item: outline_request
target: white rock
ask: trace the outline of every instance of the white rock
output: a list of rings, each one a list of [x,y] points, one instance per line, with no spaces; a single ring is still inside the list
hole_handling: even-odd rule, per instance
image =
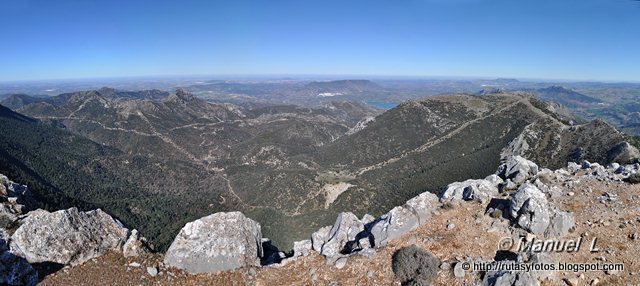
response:
[[[158,273],[158,269],[155,267],[147,267],[146,269],[148,273],[151,277],[155,277]]]
[[[465,275],[465,271],[462,266],[464,262],[457,262],[454,267],[454,276],[457,278],[463,278]]]
[[[535,185],[529,183],[525,183],[515,193],[510,203],[509,210],[511,217],[516,219],[517,223],[523,228],[535,234],[544,234],[550,222],[549,204],[543,192],[538,189]]]
[[[492,198],[498,196],[498,190],[497,185],[493,182],[482,179],[474,180],[470,179],[463,182],[455,182],[448,185],[441,198],[442,201],[467,200],[473,200],[481,202],[488,202]]]
[[[520,184],[529,179],[533,177],[538,173],[539,169],[537,165],[533,162],[526,159],[520,156],[516,155],[507,157],[504,164],[499,168],[498,174],[507,179],[511,179],[515,184]]]
[[[186,224],[181,230],[167,251],[164,260],[165,265],[182,269],[190,273],[200,273],[213,272],[234,269],[249,266],[260,266],[260,258],[263,254],[261,242],[262,238],[260,224],[246,217],[241,212],[219,212]]]
[[[75,208],[62,210],[51,213],[43,210],[31,211],[21,225],[12,236],[11,251],[25,258],[31,263],[50,262],[75,265],[101,255],[110,250],[120,250],[130,231],[123,227],[121,223],[99,209],[82,213]]]
[[[347,262],[347,257],[343,257],[341,258],[340,258],[336,261],[335,266],[337,269],[341,269],[345,267]]]
[[[497,187],[501,184],[503,183],[503,179],[498,176],[498,175],[493,174],[488,176],[483,180],[490,182],[493,186]]]
[[[298,241],[294,242],[294,248],[293,246],[294,253],[294,257],[303,256],[307,256],[309,252],[312,248],[312,244],[311,240],[304,240],[302,241]]]
[[[374,218],[373,216],[369,214],[366,214],[360,219],[362,223],[366,225],[367,224],[373,222],[375,220],[375,216]]]
[[[133,229],[129,237],[123,246],[123,255],[126,257],[133,257],[141,255],[141,254],[151,252],[146,245],[146,238],[140,238],[137,229]]]
[[[312,249],[318,252],[321,252],[323,244],[329,239],[329,233],[332,227],[333,226],[326,226],[321,228],[312,234]]]
[[[378,248],[386,245],[388,241],[398,238],[404,234],[416,229],[420,224],[420,219],[412,209],[402,206],[393,208],[389,213],[382,216],[374,223],[370,226],[369,231],[373,237],[374,247]]]
[[[412,209],[418,216],[419,224],[423,224],[427,222],[431,217],[433,213],[440,205],[438,198],[435,194],[429,192],[425,192],[407,201],[404,207],[408,209]]]
[[[344,212],[339,214],[333,226],[329,232],[326,242],[322,245],[320,254],[330,259],[335,259],[341,256],[341,252],[346,246],[347,242],[356,241],[357,236],[364,231],[364,224],[352,213],[348,212]]]
[[[571,173],[574,173],[579,170],[583,168],[582,167],[581,165],[574,162],[569,162],[567,166],[567,170]]]

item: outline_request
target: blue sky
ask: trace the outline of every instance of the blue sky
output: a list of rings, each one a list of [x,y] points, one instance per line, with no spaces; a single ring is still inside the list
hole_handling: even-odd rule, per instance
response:
[[[626,0],[533,1],[507,0],[484,1],[480,0],[377,0],[215,1],[147,1],[20,0],[0,2],[0,80],[22,80],[166,75],[290,75],[301,74],[514,77],[519,78],[640,81],[640,1]]]

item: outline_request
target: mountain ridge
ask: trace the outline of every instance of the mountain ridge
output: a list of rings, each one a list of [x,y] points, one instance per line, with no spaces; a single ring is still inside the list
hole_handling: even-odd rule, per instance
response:
[[[104,158],[100,168],[124,174],[128,184],[154,196],[153,202],[176,196],[182,203],[164,206],[162,212],[181,214],[180,204],[196,203],[202,207],[180,217],[168,230],[157,229],[167,218],[151,206],[136,203],[135,207],[110,203],[103,208],[111,209],[126,223],[134,223],[162,248],[168,247],[168,238],[176,232],[179,223],[211,210],[240,210],[262,224],[264,233],[281,247],[290,247],[291,243],[333,220],[337,213],[349,209],[359,216],[368,213],[378,216],[424,190],[437,193],[450,182],[485,177],[499,165],[502,152],[526,131],[528,135],[522,138],[530,148],[525,150],[515,148],[522,156],[541,158],[554,151],[552,159],[542,163],[547,166],[564,165],[577,148],[584,147],[580,160],[607,160],[593,155],[607,152],[613,145],[625,140],[625,136],[603,125],[582,129],[602,132],[591,141],[581,139],[594,135],[570,127],[528,94],[497,93],[483,96],[457,95],[430,98],[420,101],[407,102],[387,111],[356,132],[348,133],[358,122],[375,114],[357,104],[338,103],[316,108],[287,106],[249,109],[230,104],[212,104],[197,99],[181,103],[146,100],[109,99],[94,93],[88,100],[62,104],[43,115],[35,103],[20,110],[38,118],[51,128],[61,128],[118,151],[120,155]],[[138,225],[149,213],[159,218],[148,226]],[[574,138],[557,144],[550,138]],[[103,203],[116,199],[105,193]],[[336,194],[336,186],[350,186]],[[204,198],[189,197],[191,190]],[[10,144],[16,140],[5,136],[4,141]],[[168,174],[172,174],[170,181],[161,181]],[[127,218],[133,209],[140,213]],[[37,171],[52,173],[47,167]],[[548,146],[563,146],[556,151]],[[591,149],[579,144],[594,145]],[[140,175],[147,178],[135,181]]]

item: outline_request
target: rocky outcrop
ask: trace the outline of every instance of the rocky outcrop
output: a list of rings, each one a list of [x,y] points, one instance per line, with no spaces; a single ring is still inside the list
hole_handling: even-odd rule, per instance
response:
[[[17,256],[9,251],[10,237],[5,230],[0,228],[0,285],[36,285],[38,281],[38,276],[36,272],[33,268],[24,258]]]
[[[330,261],[334,261],[342,256],[352,253],[349,248],[362,247],[358,245],[360,237],[364,231],[364,224],[352,213],[348,212],[344,212],[339,214],[334,224],[324,238],[325,238],[324,242],[319,242],[321,245],[319,249],[320,254],[324,256]],[[348,246],[348,242],[354,245],[352,246]]]
[[[425,192],[409,200],[405,203],[404,207],[411,210],[418,218],[419,224],[423,224],[427,222],[428,219],[430,219],[435,209],[437,209],[440,205],[438,198],[435,194],[429,192]]]
[[[332,228],[332,226],[326,226],[321,228],[316,231],[311,235],[312,249],[318,252],[321,252],[322,248],[322,247],[329,239],[329,234]]]
[[[420,220],[416,213],[414,213],[412,208],[408,208],[403,206],[399,206],[394,208],[386,214],[377,219],[369,226],[368,231],[371,235],[373,246],[377,248],[385,246],[389,241],[397,238],[406,233],[416,229],[420,224]]]
[[[489,183],[492,185],[497,187],[498,186],[504,182],[504,180],[497,175],[495,174],[493,174],[488,176],[483,180],[490,182]]]
[[[578,172],[586,172],[586,176],[598,179],[599,180],[606,180],[621,181],[627,178],[631,175],[640,171],[640,164],[638,163],[623,165],[616,163],[612,163],[606,167],[598,163],[593,163],[586,161],[584,161],[580,164],[572,162],[568,163],[567,168],[567,172],[570,174],[575,174]]]
[[[534,234],[555,237],[561,236],[567,234],[570,229],[575,226],[575,220],[572,214],[559,210],[550,204],[545,194],[537,187],[533,184],[529,183],[524,183],[513,195],[509,207],[509,211],[510,215],[520,227]]]
[[[30,263],[49,262],[76,265],[103,254],[109,250],[119,250],[127,239],[129,232],[121,223],[99,209],[82,213],[75,208],[70,209],[53,212],[38,210],[30,212],[12,236],[11,247],[12,252],[27,259]]]
[[[181,230],[165,254],[164,263],[169,266],[185,270],[190,273],[201,273],[227,270],[250,266],[260,266],[260,258],[263,254],[261,245],[262,237],[260,225],[256,222],[246,217],[240,212],[223,212],[210,215],[186,224]]]
[[[496,174],[505,180],[510,180],[516,184],[520,184],[524,182],[528,179],[534,176],[538,173],[539,169],[535,163],[517,155],[513,156],[510,156],[506,158],[504,163],[500,166]]]
[[[135,257],[145,253],[149,253],[151,250],[148,242],[146,238],[140,237],[138,231],[134,228],[129,236],[129,237],[124,244],[122,248],[122,252],[125,257]]]
[[[293,250],[294,252],[294,257],[301,256],[307,256],[308,254],[312,249],[312,241],[308,239],[306,240],[298,241],[294,242],[294,246]]]
[[[28,190],[27,186],[18,184],[10,180],[4,175],[0,174],[0,228],[14,228],[19,217],[29,209],[28,205],[33,205],[33,201]]]
[[[493,175],[486,178],[488,179],[467,180],[463,182],[455,182],[448,185],[441,197],[441,201],[464,200],[468,201],[473,200],[478,201],[483,203],[498,195],[498,185],[502,183],[502,179],[495,175]]]
[[[409,200],[405,205],[396,207],[391,210],[387,214],[383,215],[375,220],[367,226],[368,231],[371,236],[371,240],[373,243],[372,247],[381,247],[386,245],[389,240],[393,240],[410,231],[414,230],[420,225],[425,223],[431,217],[432,213],[439,205],[437,195],[427,192],[425,192],[414,198]]]
[[[377,218],[367,214],[359,219],[351,212],[344,212],[339,214],[333,226],[326,226],[313,233],[310,241],[303,241],[294,243],[294,256],[300,256],[295,253],[304,253],[307,243],[311,245],[311,249],[317,251],[326,258],[328,263],[334,263],[339,260],[343,262],[346,257],[355,254],[370,255],[374,248],[382,247],[390,240],[395,239],[425,223],[430,219],[435,209],[440,206],[438,197],[434,194],[425,192],[409,200],[402,206],[395,207],[387,213]]]
[[[37,210],[25,213],[35,203],[26,186],[11,182],[5,175],[0,175],[0,285],[35,285],[38,281],[38,275],[30,263],[49,263],[77,265],[112,250],[120,251],[124,244],[124,253],[128,256],[135,256],[141,253],[149,251],[145,239],[139,237],[135,229],[130,237],[128,228],[123,227],[121,223],[101,210],[82,212],[75,208],[53,212],[42,210]],[[10,237],[5,230],[7,226],[14,234]]]
[[[510,202],[509,211],[512,218],[514,218],[519,226],[535,234],[541,235],[545,232],[550,223],[551,217],[549,205],[544,193],[532,184],[526,183],[519,188],[513,196]]]
[[[373,122],[375,121],[375,117],[371,116],[368,116],[366,117],[360,121],[353,127],[346,132],[345,135],[350,135],[354,134],[359,131],[364,129]]]

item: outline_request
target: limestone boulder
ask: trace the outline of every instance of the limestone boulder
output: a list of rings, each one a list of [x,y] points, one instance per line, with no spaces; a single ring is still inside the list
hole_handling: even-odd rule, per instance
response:
[[[38,210],[30,212],[12,236],[11,241],[11,251],[24,258],[31,263],[50,262],[64,264],[76,265],[103,254],[110,250],[120,250],[128,237],[129,231],[118,221],[99,209],[91,211],[82,212],[75,208],[53,212]]]
[[[168,266],[182,269],[190,273],[201,273],[214,272],[252,266],[260,266],[260,259],[263,255],[262,246],[262,237],[260,224],[248,218],[239,212],[219,212],[185,224],[169,248],[165,255],[164,263]]]
[[[343,251],[349,242],[357,243],[358,237],[365,230],[364,225],[358,218],[357,216],[349,212],[344,212],[339,214],[334,224],[330,230],[326,239],[321,248],[320,253],[324,256],[331,259],[340,257],[342,255],[350,254],[350,250],[345,254]]]
[[[501,178],[505,179],[509,179],[518,185],[533,177],[538,173],[539,169],[537,164],[518,155],[507,157],[504,162],[499,168],[497,173]]]
[[[482,179],[473,180],[472,179],[462,182],[456,182],[449,184],[443,193],[441,199],[443,201],[449,201],[462,200],[469,201],[473,200],[481,202],[487,202],[492,198],[498,196],[498,186],[495,182]],[[501,179],[499,183],[502,183]]]
[[[518,225],[524,229],[538,235],[543,235],[550,223],[551,215],[548,202],[545,194],[534,185],[529,183],[525,183],[519,188],[513,196],[510,202],[509,210],[511,217],[515,219]]]

